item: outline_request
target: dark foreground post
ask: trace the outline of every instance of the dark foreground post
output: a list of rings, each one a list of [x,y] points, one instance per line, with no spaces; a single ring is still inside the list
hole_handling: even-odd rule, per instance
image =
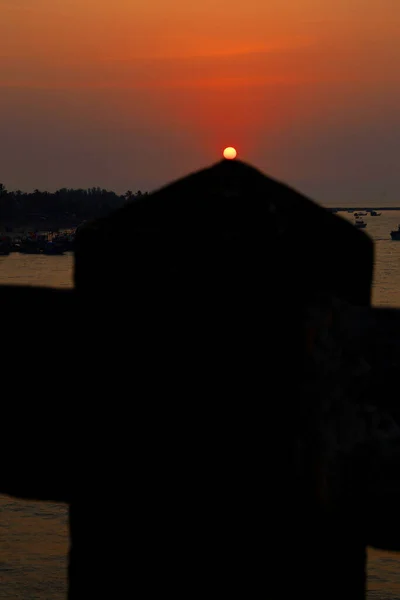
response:
[[[397,549],[400,539],[388,516],[382,517],[383,506],[397,506],[397,406],[372,406],[380,377],[385,375],[389,391],[397,365],[398,314],[370,310],[373,249],[370,238],[289,188],[242,163],[226,161],[185,178],[79,231],[76,242],[75,291],[68,294],[36,290],[0,289],[0,299],[6,313],[32,336],[68,321],[69,337],[58,354],[25,356],[16,364],[11,356],[2,363],[5,374],[29,373],[22,386],[29,396],[9,409],[2,449],[7,458],[0,482],[0,491],[24,497],[63,500],[71,504],[70,600],[124,596],[158,597],[169,593],[178,598],[217,596],[257,597],[260,593],[290,597],[363,599],[365,595],[365,551],[368,543]],[[31,382],[48,376],[59,394],[48,402]],[[23,304],[24,324],[17,318]],[[9,452],[17,444],[21,454]]]

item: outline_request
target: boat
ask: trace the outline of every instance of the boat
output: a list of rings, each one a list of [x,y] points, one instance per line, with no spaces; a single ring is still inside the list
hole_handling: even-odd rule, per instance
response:
[[[367,213],[365,212],[357,212],[359,213],[354,213],[354,216],[358,217],[367,216]]]
[[[10,254],[11,250],[11,241],[9,237],[7,236],[0,236],[0,256],[5,256]]]
[[[49,241],[44,245],[43,250],[43,254],[50,255],[60,255],[64,254],[65,250],[64,246],[63,245],[53,241]]]
[[[55,236],[50,240],[48,241],[52,242],[57,245],[58,248],[63,248],[63,251],[66,252],[73,251],[74,249],[74,233],[63,233],[65,234],[60,234]]]
[[[358,217],[355,219],[355,223],[354,223],[357,228],[366,228],[367,224],[364,220]]]
[[[391,235],[392,240],[400,241],[400,223],[397,230],[391,231],[390,235]]]
[[[45,241],[44,236],[29,235],[24,237],[21,241],[19,247],[19,252],[25,254],[42,254]]]
[[[375,217],[381,216],[382,213],[379,213],[374,210],[371,210],[370,215],[370,216]]]

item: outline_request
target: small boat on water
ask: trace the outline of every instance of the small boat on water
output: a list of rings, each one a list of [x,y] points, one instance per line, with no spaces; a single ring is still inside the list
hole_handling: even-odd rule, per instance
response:
[[[61,244],[56,243],[58,242],[49,241],[44,245],[43,250],[43,254],[50,255],[61,255],[65,253],[65,249],[63,245]]]
[[[365,228],[367,227],[367,223],[361,218],[357,217],[355,220],[355,223],[354,223],[357,228]]]
[[[9,237],[7,236],[3,236],[1,237],[0,238],[0,256],[5,256],[10,254],[11,250],[11,241]]]
[[[27,236],[24,236],[21,240],[19,244],[19,252],[25,254],[39,254],[43,253],[43,249],[46,242],[46,239],[44,235],[39,235],[31,234]]]
[[[27,254],[61,255],[74,249],[74,233],[64,234],[52,234],[54,233],[40,234],[32,233],[27,236],[15,239],[12,250],[16,252]]]
[[[400,225],[399,223],[398,228],[399,229],[391,231],[390,235],[391,235],[392,240],[400,241]]]
[[[375,217],[381,216],[382,213],[378,213],[377,211],[373,210],[370,211],[370,216]]]

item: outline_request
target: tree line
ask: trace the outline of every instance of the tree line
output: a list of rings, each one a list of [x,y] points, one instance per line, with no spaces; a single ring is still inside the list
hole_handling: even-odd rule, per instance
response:
[[[36,189],[29,193],[20,190],[8,191],[5,185],[0,183],[0,225],[19,226],[48,222],[59,226],[68,225],[74,226],[85,220],[92,219],[104,216],[114,210],[147,194],[140,191],[134,192],[130,190],[121,195],[111,191],[97,187],[82,189],[62,188],[53,193]]]

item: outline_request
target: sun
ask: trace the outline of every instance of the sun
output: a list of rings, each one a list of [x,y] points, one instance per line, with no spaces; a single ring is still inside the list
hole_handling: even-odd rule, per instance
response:
[[[237,152],[235,148],[231,147],[226,147],[223,152],[223,155],[225,159],[232,160],[236,158],[237,154]]]

